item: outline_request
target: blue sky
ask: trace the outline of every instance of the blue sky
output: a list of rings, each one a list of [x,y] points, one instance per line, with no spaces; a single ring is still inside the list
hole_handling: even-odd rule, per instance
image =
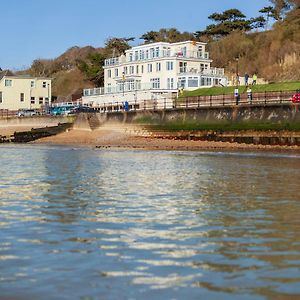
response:
[[[249,17],[258,16],[258,10],[269,4],[269,0],[252,0],[248,1],[234,0],[153,0],[149,1],[137,0],[53,0],[49,1],[33,0],[12,0],[1,3],[0,25],[1,29],[0,56],[0,67],[4,69],[8,68],[16,70],[28,67],[35,58],[55,58],[72,46],[82,46],[91,45],[97,47],[103,46],[106,39],[113,36],[122,37],[139,37],[145,32],[162,28],[176,27],[181,31],[195,31],[204,29],[210,22],[206,17],[213,12],[221,12],[230,8],[238,8]]]

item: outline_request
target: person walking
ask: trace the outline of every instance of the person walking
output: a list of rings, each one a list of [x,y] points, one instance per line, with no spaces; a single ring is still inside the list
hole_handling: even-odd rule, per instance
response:
[[[256,73],[254,73],[252,79],[252,85],[256,85],[257,83],[257,77]]]
[[[244,78],[245,82],[245,86],[248,86],[249,76],[249,74],[247,73],[245,73]]]
[[[253,100],[252,91],[251,87],[248,87],[247,92],[247,97],[250,105],[251,103],[252,105],[252,98]]]
[[[239,93],[239,89],[237,88],[235,88],[234,93],[235,101],[237,106],[239,103],[240,97]]]

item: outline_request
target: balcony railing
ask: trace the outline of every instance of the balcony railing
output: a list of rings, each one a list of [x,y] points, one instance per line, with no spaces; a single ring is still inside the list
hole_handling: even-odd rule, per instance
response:
[[[209,54],[208,52],[200,51],[188,51],[184,52],[180,51],[158,51],[160,52],[149,53],[147,56],[144,52],[144,55],[140,56],[141,55],[135,56],[136,55],[131,56],[127,54],[124,58],[123,60],[120,58],[114,58],[106,59],[105,62],[105,66],[113,66],[118,65],[122,63],[126,63],[142,61],[146,61],[153,60],[161,58],[175,58],[198,59],[208,60],[209,58]]]
[[[84,89],[83,94],[84,97],[89,97],[94,96],[105,95],[122,93],[138,91],[158,90],[162,90],[161,87],[161,83],[143,83],[143,84],[135,82],[125,81],[124,83],[122,82],[118,85],[117,86],[105,87],[88,89]],[[168,90],[172,89],[176,90],[177,86],[174,85],[173,88],[166,89]]]
[[[204,75],[216,77],[224,77],[224,69],[222,68],[211,68],[207,70],[200,70],[192,68],[188,69],[187,67],[181,67],[179,71],[179,75]]]

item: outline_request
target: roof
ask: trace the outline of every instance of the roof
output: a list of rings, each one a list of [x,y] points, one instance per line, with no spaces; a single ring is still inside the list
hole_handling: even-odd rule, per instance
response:
[[[0,71],[0,80],[5,76],[14,76],[14,72],[13,74],[10,70],[3,70],[5,71]]]
[[[5,71],[0,71],[0,80],[4,78],[2,77],[8,77],[18,79],[33,79],[48,80],[52,80],[52,78],[44,77],[39,77],[23,74],[25,75],[17,75],[12,72],[9,70],[3,70]]]

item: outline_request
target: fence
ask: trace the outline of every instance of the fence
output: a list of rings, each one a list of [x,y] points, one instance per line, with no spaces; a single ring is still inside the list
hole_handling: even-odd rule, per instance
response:
[[[238,100],[232,95],[204,96],[200,96],[180,98],[165,98],[157,100],[128,101],[128,111],[155,110],[161,110],[183,108],[217,107],[222,107],[240,105],[247,105],[251,106],[255,105],[288,104],[292,104],[291,100],[294,93],[293,91],[283,91],[281,92],[273,92],[253,93],[251,99],[249,99],[247,94],[241,94]],[[100,112],[114,112],[125,111],[123,102],[109,102],[107,103],[102,103],[95,106],[96,110]]]
[[[17,112],[18,111],[5,109],[0,109],[0,118],[5,118],[12,117],[16,116]]]
[[[170,98],[162,98],[164,99],[154,100],[152,100],[154,99],[138,101],[139,100],[132,101],[128,101],[126,105],[125,106],[123,102],[111,102],[99,104],[95,107],[96,110],[102,113],[109,112],[118,112],[128,110],[128,111],[155,110],[163,110],[170,109],[174,108],[174,99]]]
[[[296,93],[292,91],[283,91],[281,92],[261,92],[252,94],[252,99],[249,99],[247,94],[241,94],[238,100],[232,95],[205,96],[200,96],[180,98],[174,100],[174,107],[177,108],[213,107],[214,106],[222,107],[236,105],[257,105],[278,104],[282,104],[286,103],[291,104],[292,96]]]

